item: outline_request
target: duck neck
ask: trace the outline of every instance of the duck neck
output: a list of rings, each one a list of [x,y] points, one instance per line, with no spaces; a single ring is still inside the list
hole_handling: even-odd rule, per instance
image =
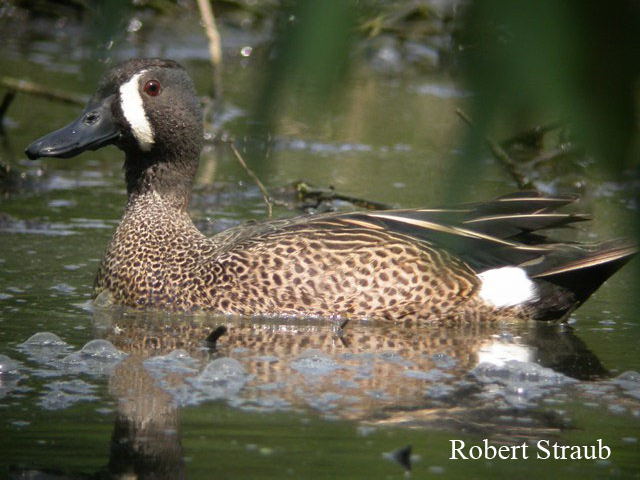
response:
[[[159,161],[158,156],[149,154],[141,156],[139,154],[134,157],[128,154],[125,163],[125,174],[129,204],[134,203],[137,198],[152,193],[158,194],[165,204],[185,213],[189,204],[193,182],[197,167],[197,159],[185,161],[183,156],[179,155],[171,156],[163,155]]]

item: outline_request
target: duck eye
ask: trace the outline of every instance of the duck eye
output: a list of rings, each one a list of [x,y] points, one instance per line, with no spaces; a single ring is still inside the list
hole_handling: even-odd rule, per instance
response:
[[[156,96],[160,93],[161,89],[161,87],[160,83],[156,80],[151,80],[147,81],[143,89],[143,90],[147,95],[152,96]]]

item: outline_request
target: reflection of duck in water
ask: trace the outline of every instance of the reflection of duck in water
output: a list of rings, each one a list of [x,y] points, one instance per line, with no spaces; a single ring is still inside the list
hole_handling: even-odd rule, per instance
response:
[[[177,403],[189,403],[194,390],[210,388],[214,397],[251,410],[317,410],[332,418],[355,419],[367,425],[405,425],[472,433],[506,443],[555,438],[566,426],[566,420],[552,411],[511,405],[502,397],[487,393],[512,387],[496,383],[485,388],[471,373],[481,365],[503,366],[512,359],[529,366],[533,378],[542,376],[535,387],[551,392],[560,377],[571,383],[562,373],[578,378],[597,378],[607,374],[598,360],[569,329],[547,324],[478,322],[449,326],[427,326],[400,328],[387,322],[350,322],[344,329],[309,321],[248,321],[192,316],[174,317],[148,312],[128,312],[125,317],[112,309],[95,311],[97,333],[131,355],[117,366],[110,379],[110,390],[118,401],[118,412],[112,438],[109,471],[116,474],[153,472],[157,478],[177,478],[185,472]],[[198,368],[189,373],[182,363],[176,363],[164,373],[156,367],[168,358],[197,360]],[[497,380],[503,379],[508,369],[500,371]],[[518,377],[525,370],[513,370]]]
[[[473,373],[480,361],[498,366],[514,359],[530,366],[533,377],[540,377],[536,387],[553,391],[554,374],[546,369],[535,369],[535,362],[571,373],[572,365],[584,365],[578,378],[591,378],[605,374],[597,359],[571,331],[554,325],[516,322],[498,325],[494,322],[469,323],[452,327],[430,325],[417,328],[395,328],[387,322],[352,322],[342,330],[302,321],[279,322],[267,321],[250,323],[226,319],[220,328],[219,319],[132,312],[123,316],[113,310],[94,312],[97,332],[131,355],[116,366],[109,379],[109,389],[118,405],[112,434],[108,473],[119,478],[134,475],[140,478],[185,478],[188,470],[184,455],[190,456],[190,448],[183,449],[183,430],[179,405],[185,394],[204,386],[224,393],[215,397],[250,410],[283,409],[287,412],[314,409],[334,418],[358,419],[364,434],[368,426],[401,425],[479,434],[494,441],[520,444],[523,440],[552,439],[566,427],[566,420],[552,410],[511,407],[488,393],[509,387],[493,384],[484,389]],[[204,431],[211,436],[229,435],[229,429],[243,438],[251,437],[256,430],[267,436],[274,420],[258,415],[251,417],[249,433],[236,432],[242,413],[230,413],[222,406],[203,406],[195,416],[204,430],[193,429],[193,413],[186,429],[190,443]],[[87,478],[86,471],[77,475],[47,473],[47,478]],[[204,445],[204,455],[223,454]],[[206,338],[215,333],[215,345],[207,346]],[[291,416],[291,425],[297,425],[303,417]],[[506,369],[494,378],[503,380]],[[207,440],[197,439],[198,444],[207,445]],[[305,429],[299,436],[316,431]],[[272,402],[277,394],[283,402]],[[222,413],[225,418],[218,421],[216,415]],[[106,475],[103,468],[96,478]],[[524,370],[510,370],[519,375]]]
[[[169,374],[166,383],[182,403],[190,403],[195,390],[201,387],[205,391],[211,378],[221,381],[229,374],[242,380],[241,390],[231,392],[235,404],[258,409],[287,408],[313,408],[342,418],[365,419],[382,415],[389,408],[402,411],[436,405],[457,408],[470,392],[480,387],[467,376],[480,363],[500,366],[511,360],[516,360],[535,369],[547,371],[544,367],[551,367],[576,378],[595,378],[606,373],[597,359],[571,332],[552,325],[498,324],[493,322],[465,323],[454,326],[427,326],[399,328],[386,322],[351,322],[345,329],[304,321],[275,322],[271,320],[246,322],[226,319],[221,326],[215,318],[183,317],[178,321],[162,315],[132,314],[123,318],[111,311],[98,311],[95,316],[98,333],[125,351],[144,358],[167,354],[175,360],[177,348],[191,361],[197,358],[199,367],[177,376]],[[467,409],[487,406],[467,398]],[[576,370],[575,365],[583,365],[583,371]]]
[[[117,366],[110,380],[110,390],[118,402],[118,410],[112,435],[108,469],[113,478],[129,478],[186,479],[184,453],[181,442],[178,410],[170,394],[160,388],[143,365],[139,357],[133,356],[126,359]]]
[[[173,60],[134,59],[115,67],[108,73],[79,120],[30,144],[26,153],[31,157],[69,157],[113,143],[125,151],[125,171],[129,198],[124,216],[108,248],[96,279],[96,295],[119,304],[174,310],[204,310],[234,314],[335,316],[345,318],[456,320],[525,317],[548,320],[562,318],[587,299],[604,280],[622,266],[635,251],[635,246],[622,241],[590,247],[552,242],[538,231],[586,219],[580,215],[556,213],[556,209],[574,200],[568,196],[547,197],[531,192],[506,196],[484,204],[463,205],[453,209],[404,210],[308,216],[231,229],[212,238],[205,237],[194,226],[186,210],[203,140],[201,112],[190,78]]]

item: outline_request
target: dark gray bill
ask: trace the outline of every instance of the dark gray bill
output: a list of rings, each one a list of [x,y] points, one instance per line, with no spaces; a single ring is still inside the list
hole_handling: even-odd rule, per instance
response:
[[[101,147],[114,142],[119,135],[119,129],[111,113],[111,103],[114,97],[110,96],[98,102],[91,101],[80,117],[68,125],[44,136],[30,144],[25,151],[26,155],[31,159],[42,157],[52,157],[67,158],[72,157],[86,150],[95,150]]]

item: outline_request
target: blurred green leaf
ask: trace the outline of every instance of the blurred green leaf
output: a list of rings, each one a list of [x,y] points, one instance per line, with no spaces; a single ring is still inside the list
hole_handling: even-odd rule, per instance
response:
[[[600,165],[607,167],[614,176],[618,176],[628,167],[638,164],[637,137],[638,99],[636,95],[640,71],[640,2],[629,0],[606,2],[571,0],[560,2],[553,0],[520,1],[500,0],[473,1],[466,13],[466,21],[461,35],[462,63],[468,85],[475,94],[471,111],[476,126],[469,138],[466,165],[459,168],[462,177],[472,170],[466,167],[478,158],[483,137],[489,133],[497,118],[517,129],[527,128],[539,120],[547,121],[558,118],[569,123],[580,143],[584,144]]]
[[[303,0],[286,5],[278,14],[279,29],[271,51],[276,60],[268,62],[268,70],[259,99],[258,111],[256,116],[259,125],[268,131],[272,131],[287,96],[287,92],[303,90],[307,93],[305,103],[298,109],[309,117],[326,105],[327,101],[339,94],[347,72],[351,50],[355,18],[351,3],[340,0],[328,0],[320,2],[309,0]]]

